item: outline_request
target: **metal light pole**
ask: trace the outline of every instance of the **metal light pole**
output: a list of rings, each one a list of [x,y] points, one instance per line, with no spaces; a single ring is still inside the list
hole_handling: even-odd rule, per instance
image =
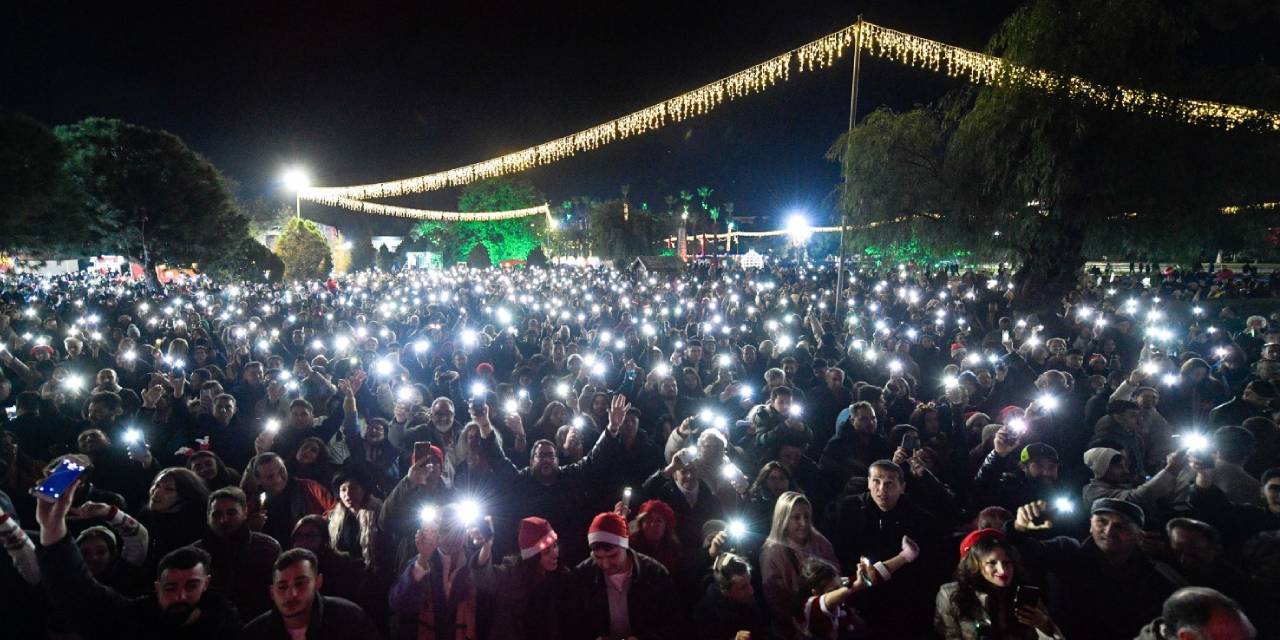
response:
[[[847,237],[848,216],[846,207],[849,190],[849,183],[847,175],[843,185],[844,194],[841,200],[841,225],[837,269],[837,281],[835,295],[834,313],[838,320],[843,299],[845,264],[847,256]],[[858,15],[853,43],[853,59],[848,131],[851,135],[855,124],[860,71],[861,32],[862,16]],[[848,145],[846,141],[846,154],[848,151]]]
[[[295,192],[295,213],[296,219],[301,220],[300,209],[300,192],[310,186],[310,180],[306,172],[300,168],[295,167],[285,172],[282,179],[287,188]]]

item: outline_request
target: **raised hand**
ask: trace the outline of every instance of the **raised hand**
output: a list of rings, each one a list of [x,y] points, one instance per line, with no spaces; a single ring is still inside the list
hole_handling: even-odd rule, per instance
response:
[[[631,407],[624,395],[618,394],[612,399],[608,414],[608,424],[607,429],[612,434],[617,434],[622,425],[627,412]]]
[[[1041,531],[1050,529],[1054,525],[1049,517],[1050,513],[1047,502],[1039,500],[1027,504],[1018,508],[1015,519],[1014,526],[1016,530],[1025,532],[1030,531]]]

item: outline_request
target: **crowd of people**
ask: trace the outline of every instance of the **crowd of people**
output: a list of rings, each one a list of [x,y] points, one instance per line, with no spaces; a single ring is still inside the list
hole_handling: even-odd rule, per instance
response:
[[[1185,273],[1086,274],[1047,311],[1017,312],[1008,273],[935,272],[901,264],[849,271],[842,296],[830,265],[773,262],[762,270],[692,264],[681,274],[637,274],[602,267],[366,272],[320,282],[219,284],[199,277],[158,289],[104,274],[7,277],[0,291],[0,537],[12,562],[0,563],[0,620],[7,638],[52,638],[759,639],[767,638],[1160,639],[1280,637],[1280,311],[1241,318],[1232,305]]]

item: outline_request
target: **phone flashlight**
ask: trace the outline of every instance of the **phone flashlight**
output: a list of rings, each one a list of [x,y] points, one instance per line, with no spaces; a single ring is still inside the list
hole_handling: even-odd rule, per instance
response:
[[[434,506],[429,505],[421,508],[419,512],[419,520],[423,526],[433,525],[437,523],[439,518],[439,514],[438,509]]]
[[[744,522],[738,519],[728,521],[726,529],[729,537],[735,539],[742,539],[747,535],[748,530]]]
[[[139,444],[142,440],[142,434],[140,430],[136,429],[127,429],[123,435],[123,441],[126,445],[131,446]]]
[[[279,431],[281,425],[279,420],[273,418],[266,421],[264,425],[264,430],[269,433],[275,433]]]

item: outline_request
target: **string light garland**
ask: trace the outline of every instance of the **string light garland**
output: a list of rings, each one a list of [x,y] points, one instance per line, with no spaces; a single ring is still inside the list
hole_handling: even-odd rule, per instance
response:
[[[325,197],[315,201],[332,206],[337,206],[361,213],[424,220],[459,222],[491,222],[540,215],[550,216],[550,207],[546,204],[527,208],[497,212],[455,212],[417,209],[369,202],[339,197]]]
[[[710,112],[728,101],[758,93],[789,79],[793,62],[798,72],[811,72],[829,68],[854,47],[880,58],[985,85],[1033,88],[1108,109],[1226,129],[1246,128],[1280,133],[1280,112],[1204,100],[1186,99],[1128,87],[1102,85],[1082,78],[1015,64],[996,57],[861,21],[751,67],[678,96],[570,135],[488,160],[426,175],[379,183],[341,187],[312,187],[299,190],[300,199],[383,215],[417,218],[422,211],[384,205],[354,208],[354,202],[432,191],[527,170]],[[425,215],[471,215],[427,211]]]

